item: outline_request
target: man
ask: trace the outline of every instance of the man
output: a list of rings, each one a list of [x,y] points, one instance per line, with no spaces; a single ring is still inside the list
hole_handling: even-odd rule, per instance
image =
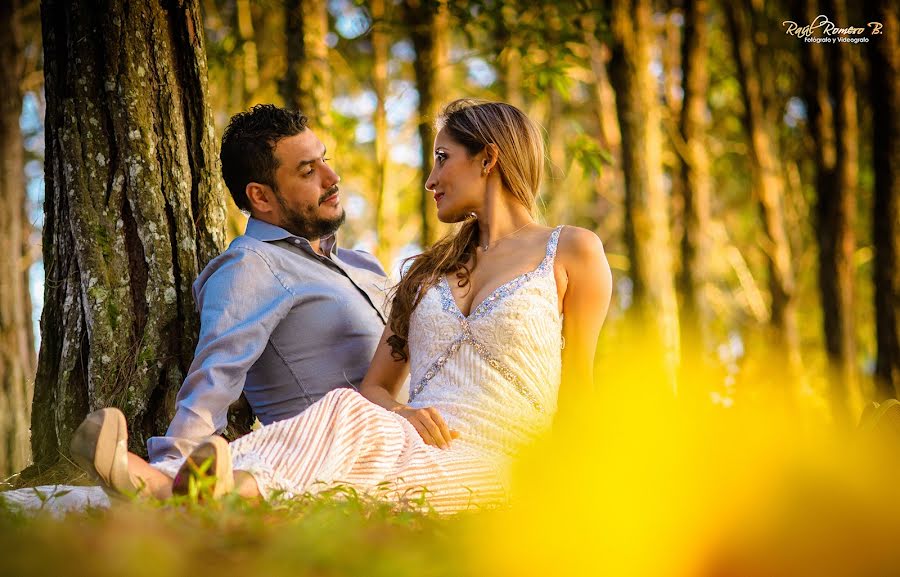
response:
[[[150,459],[155,465],[188,454],[199,439],[225,429],[228,408],[243,392],[263,425],[296,415],[334,388],[359,385],[366,371],[385,325],[387,277],[377,260],[367,253],[337,248],[335,233],[346,219],[338,185],[340,178],[327,163],[325,147],[307,125],[306,116],[271,105],[259,105],[232,118],[223,137],[221,157],[224,180],[237,206],[251,215],[244,235],[234,240],[225,252],[210,262],[194,283],[193,291],[201,319],[200,336],[193,363],[177,397],[177,410],[165,436],[148,439]]]

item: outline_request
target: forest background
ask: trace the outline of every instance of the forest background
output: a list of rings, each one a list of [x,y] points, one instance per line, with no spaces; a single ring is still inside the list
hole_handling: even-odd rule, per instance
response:
[[[189,287],[203,266],[241,232],[247,219],[234,207],[220,179],[217,148],[229,116],[260,102],[295,107],[309,115],[340,176],[348,221],[341,231],[341,243],[375,253],[396,276],[400,262],[444,234],[423,181],[432,164],[433,120],[443,104],[461,96],[503,100],[519,106],[544,127],[549,169],[539,205],[545,223],[578,225],[596,231],[605,244],[615,281],[613,304],[598,348],[598,389],[639,386],[647,398],[670,397],[726,412],[764,398],[806,423],[852,428],[866,404],[896,396],[900,381],[900,222],[898,166],[898,8],[889,1],[802,0],[553,2],[408,0],[172,0],[155,2],[6,0],[0,9],[0,67],[8,77],[0,88],[0,288],[0,474],[19,485],[74,476],[64,455],[71,433],[88,411],[108,404],[122,407],[132,424],[132,450],[144,453],[143,438],[165,431],[196,342],[198,324]],[[229,435],[238,435],[250,425],[246,405],[232,410]],[[810,38],[846,38],[853,42],[811,42]]]
[[[65,452],[74,428],[90,410],[116,404],[129,416],[131,449],[144,454],[144,438],[165,431],[196,344],[198,323],[190,288],[199,271],[245,227],[221,180],[217,146],[230,115],[262,102],[299,108],[309,115],[340,176],[348,221],[341,231],[342,245],[372,251],[396,276],[401,261],[444,234],[423,181],[432,163],[433,120],[443,104],[461,96],[503,100],[519,106],[544,127],[548,172],[539,205],[543,222],[588,227],[603,239],[614,275],[614,298],[598,347],[596,395],[584,403],[584,415],[527,470],[524,506],[496,525],[490,516],[477,532],[477,575],[492,558],[490,574],[535,575],[589,567],[585,574],[681,574],[675,570],[726,510],[764,501],[746,496],[788,463],[786,445],[816,439],[825,462],[860,471],[823,439],[837,431],[853,431],[865,407],[897,395],[900,384],[900,203],[898,168],[900,29],[897,4],[886,0],[736,0],[637,0],[550,2],[511,0],[153,0],[5,0],[0,3],[0,200],[0,472],[9,486],[83,481]],[[56,526],[0,515],[0,547],[12,574],[42,573],[120,574],[151,566],[169,574],[283,572],[287,566],[317,574],[460,574],[459,527],[350,499],[335,507],[327,500],[296,509],[240,511],[244,518],[205,509],[154,517],[128,511]],[[836,508],[845,489],[817,491],[838,474],[819,473],[788,499],[789,538],[775,531],[763,551],[775,556],[779,545],[840,575],[837,557],[883,561],[860,544],[899,534],[873,522],[883,502]],[[241,435],[253,420],[244,402],[230,412],[228,436]],[[853,495],[890,497],[894,483],[865,480]],[[822,521],[823,510],[873,513],[857,526],[843,516]],[[572,502],[546,492],[561,480],[578,495]],[[837,529],[823,548],[824,527]]]

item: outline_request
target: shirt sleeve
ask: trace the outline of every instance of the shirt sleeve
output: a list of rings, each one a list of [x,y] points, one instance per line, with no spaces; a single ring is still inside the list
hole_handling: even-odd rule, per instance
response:
[[[177,397],[176,413],[165,436],[148,438],[148,449],[151,462],[158,462],[186,456],[203,437],[225,430],[229,406],[238,399],[243,389],[247,373],[263,352],[273,331],[293,306],[294,296],[261,254],[251,249],[244,247],[227,251],[215,259],[201,275],[194,289],[201,320],[200,335],[193,362]]]

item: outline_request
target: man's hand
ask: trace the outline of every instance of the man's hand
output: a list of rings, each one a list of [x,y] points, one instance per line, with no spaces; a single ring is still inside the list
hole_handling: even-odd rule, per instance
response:
[[[448,448],[451,440],[459,437],[459,431],[450,430],[443,418],[437,409],[430,407],[416,409],[403,405],[391,410],[407,419],[416,429],[422,438],[427,444],[444,449]]]

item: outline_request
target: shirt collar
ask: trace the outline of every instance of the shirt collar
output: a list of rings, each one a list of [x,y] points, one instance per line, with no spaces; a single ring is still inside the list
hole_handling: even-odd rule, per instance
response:
[[[309,240],[305,238],[296,236],[282,228],[255,218],[249,217],[244,235],[246,235],[261,241],[270,242],[287,239],[302,239],[309,247]],[[337,232],[331,235],[320,239],[320,247],[327,256],[332,256],[337,247]]]

